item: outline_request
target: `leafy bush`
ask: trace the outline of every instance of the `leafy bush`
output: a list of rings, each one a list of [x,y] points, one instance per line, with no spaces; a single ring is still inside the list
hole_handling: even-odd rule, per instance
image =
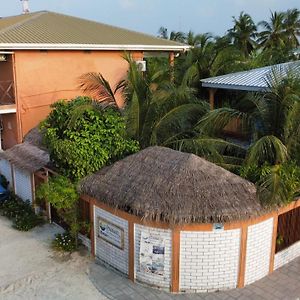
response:
[[[56,233],[55,238],[52,243],[53,248],[56,250],[70,252],[76,250],[76,245],[75,240],[69,232],[66,232],[62,234],[57,234]]]
[[[91,99],[84,97],[78,97],[72,101],[68,102],[62,100],[52,105],[53,110],[41,126],[45,133],[44,137],[50,151],[52,159],[56,164],[61,173],[72,179],[77,180],[89,174],[98,170],[102,167],[129,154],[136,152],[139,148],[137,142],[130,139],[126,138],[125,125],[124,119],[116,109],[112,108],[101,109],[101,107],[96,105]]]
[[[43,223],[42,217],[36,215],[29,201],[24,201],[14,195],[10,195],[8,199],[0,203],[0,211],[1,215],[5,216],[13,221],[13,227],[21,231],[27,231]]]

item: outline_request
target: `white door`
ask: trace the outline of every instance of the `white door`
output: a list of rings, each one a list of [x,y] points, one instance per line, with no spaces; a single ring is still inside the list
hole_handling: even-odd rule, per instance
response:
[[[29,200],[32,204],[32,190],[31,177],[31,173],[23,170],[17,169],[19,168],[14,167],[15,183],[15,191],[16,195],[17,195],[25,201],[25,200]]]

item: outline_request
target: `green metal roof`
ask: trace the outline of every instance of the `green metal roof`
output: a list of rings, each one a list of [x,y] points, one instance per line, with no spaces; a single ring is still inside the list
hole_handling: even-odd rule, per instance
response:
[[[183,51],[189,48],[189,46],[163,39],[158,38],[145,34],[75,17],[65,15],[46,11],[39,12],[4,18],[0,19],[0,49],[12,50],[17,49],[83,49],[114,50],[177,51]]]

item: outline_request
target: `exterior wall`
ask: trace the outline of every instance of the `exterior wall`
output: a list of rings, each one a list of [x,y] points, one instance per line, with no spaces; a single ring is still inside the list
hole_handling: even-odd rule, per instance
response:
[[[298,241],[298,242],[283,250],[275,254],[274,269],[277,269],[284,265],[288,263],[299,256],[300,256],[300,241]]]
[[[125,220],[114,215],[99,208],[94,206],[94,224],[95,246],[95,256],[123,273],[128,274],[128,257],[129,253],[128,248],[128,222]],[[98,237],[98,217],[100,217],[111,223],[120,227],[124,230],[124,249],[122,250],[114,246],[102,239]]]
[[[246,258],[246,262],[245,285],[250,284],[268,275],[269,273],[271,250],[272,245],[273,227],[273,217],[265,221],[248,227],[247,247]]]
[[[237,287],[240,247],[240,229],[235,230],[206,232],[186,231],[182,231],[180,235],[180,290],[188,292],[207,292],[232,288]]]
[[[80,234],[78,236],[81,241],[83,245],[87,247],[90,252],[91,250],[91,242],[90,240],[87,236]]]
[[[78,90],[78,77],[87,72],[101,72],[114,88],[116,83],[125,77],[128,69],[128,64],[123,58],[123,52],[119,51],[26,51],[15,51],[15,61],[16,75],[18,112],[20,117],[23,136],[32,128],[45,118],[50,111],[49,105],[60,99],[70,99],[83,93]],[[140,51],[132,54],[139,58],[141,55]],[[118,96],[118,104],[123,105],[122,99]]]
[[[157,287],[169,289],[171,282],[172,248],[172,230],[167,230],[149,227],[141,225],[135,224],[135,255],[135,277],[138,281],[149,284],[149,285]],[[140,259],[139,261],[140,253],[140,247],[141,233],[144,232],[149,233],[163,238],[165,242],[164,268],[164,276],[157,275],[143,272],[141,272],[140,267]]]
[[[11,114],[5,114],[1,115],[2,122],[3,126],[3,130],[1,133],[1,137],[3,141],[2,144],[2,149],[6,150],[7,149],[17,144],[18,140],[18,139],[17,116],[15,112]]]
[[[15,194],[17,195],[25,201],[28,200],[32,203],[33,197],[32,192],[32,188],[31,173],[28,172],[14,167],[15,187]]]
[[[12,179],[13,181],[12,175],[11,166],[10,162],[4,159],[0,159],[0,173],[7,179],[9,183],[9,187],[12,188],[13,188],[13,184]]]
[[[96,216],[101,215],[112,223],[125,229],[126,234],[125,251],[118,251],[110,245],[99,244],[96,229],[91,244],[96,243],[96,256],[128,275],[131,280],[136,280],[152,286],[171,290],[173,292],[209,292],[230,289],[247,285],[266,276],[273,270],[288,262],[300,255],[300,242],[274,255],[276,239],[277,216],[300,207],[300,199],[280,209],[255,219],[225,224],[223,229],[214,230],[213,224],[190,224],[174,226],[159,222],[150,222],[145,223],[138,217],[117,209],[113,209],[102,203],[94,204],[100,206],[94,210],[94,220],[97,224]],[[141,239],[142,233],[150,234],[154,237],[163,238],[165,247],[164,264],[164,276],[143,272],[140,265],[141,247]],[[93,201],[90,203],[97,203],[94,199],[86,197],[86,201]]]

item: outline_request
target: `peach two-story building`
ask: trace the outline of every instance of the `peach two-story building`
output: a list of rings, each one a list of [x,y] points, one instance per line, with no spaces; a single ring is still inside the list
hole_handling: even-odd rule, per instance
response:
[[[128,64],[123,58],[124,51],[129,52],[135,60],[142,60],[146,57],[159,54],[166,55],[173,59],[174,53],[183,52],[190,47],[172,41],[160,39],[152,36],[91,21],[51,12],[44,11],[34,13],[2,18],[0,22],[0,102],[1,148],[6,149],[22,141],[25,134],[49,114],[49,105],[59,99],[69,99],[80,94],[78,87],[78,77],[87,72],[101,72],[104,76],[113,85],[126,75]]]

